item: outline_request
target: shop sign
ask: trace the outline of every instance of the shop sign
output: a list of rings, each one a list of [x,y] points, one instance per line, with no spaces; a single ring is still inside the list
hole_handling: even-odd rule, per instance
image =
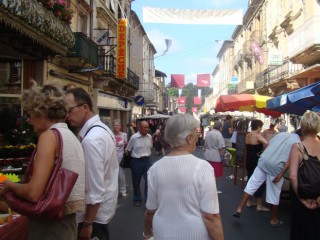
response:
[[[283,63],[283,59],[282,52],[274,51],[270,51],[268,54],[268,65],[282,65]]]
[[[126,65],[127,59],[126,60],[127,50],[127,23],[126,19],[120,19],[118,20],[117,37],[117,60],[116,77],[119,78],[126,78],[127,76],[127,63]]]
[[[238,84],[238,77],[234,77],[236,76],[232,77],[231,76],[230,83],[231,84]]]

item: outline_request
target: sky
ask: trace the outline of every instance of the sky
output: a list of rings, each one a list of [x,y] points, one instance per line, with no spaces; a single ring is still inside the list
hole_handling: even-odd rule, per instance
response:
[[[154,59],[156,69],[167,74],[166,84],[170,83],[171,79],[171,74],[185,74],[185,84],[191,83],[196,84],[196,78],[197,74],[211,74],[219,61],[217,55],[222,45],[218,40],[226,40],[230,39],[237,25],[219,25],[173,24],[143,23],[142,7],[151,7],[181,9],[213,9],[217,10],[242,9],[244,14],[247,9],[248,4],[248,0],[136,0],[132,2],[132,8],[137,14],[149,38],[156,49],[157,52]],[[161,56],[166,48],[165,39],[171,39],[172,43],[171,47],[165,56]],[[213,80],[211,75],[211,85]]]

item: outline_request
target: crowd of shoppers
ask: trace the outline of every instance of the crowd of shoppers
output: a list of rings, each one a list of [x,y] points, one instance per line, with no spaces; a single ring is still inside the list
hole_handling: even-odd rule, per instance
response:
[[[224,239],[224,235],[220,215],[217,185],[218,178],[223,176],[223,164],[226,147],[231,147],[230,138],[234,132],[232,116],[227,116],[224,122],[216,120],[204,138],[204,161],[192,155],[199,139],[199,121],[187,114],[178,114],[171,117],[156,132],[153,136],[149,133],[149,125],[147,121],[139,122],[136,134],[131,124],[127,124],[127,133],[122,132],[120,120],[114,120],[111,129],[101,121],[99,116],[94,113],[92,99],[84,89],[73,86],[63,91],[58,85],[52,84],[39,87],[34,83],[33,87],[22,92],[22,105],[27,117],[27,122],[33,126],[35,132],[39,135],[36,152],[33,156],[32,176],[23,183],[4,181],[0,196],[3,200],[8,192],[13,192],[21,198],[31,202],[37,202],[43,197],[54,165],[58,148],[56,130],[61,134],[63,143],[63,167],[78,173],[78,178],[66,203],[63,219],[52,220],[29,217],[29,239],[109,239],[109,223],[115,214],[118,196],[127,197],[125,170],[119,166],[124,154],[130,155],[131,160],[130,164],[133,188],[133,206],[145,205],[143,238],[168,239],[178,238],[183,239]],[[299,167],[303,159],[320,158],[320,142],[316,135],[320,130],[320,118],[315,112],[306,112],[301,119],[301,142],[297,134],[288,133],[283,120],[277,134],[274,123],[262,133],[263,122],[256,119],[251,120],[251,131],[245,136],[246,156],[246,165],[248,180],[242,199],[233,217],[241,218],[243,206],[251,207],[256,205],[257,211],[270,211],[263,204],[262,197],[265,191],[264,182],[266,182],[266,202],[271,204],[271,226],[280,226],[284,223],[278,218],[278,209],[284,174],[289,168],[293,202],[291,234],[291,239],[320,239],[320,232],[317,226],[320,222],[320,196],[300,197],[298,191],[298,175]],[[153,143],[157,146],[156,151],[164,157],[154,163],[151,157]],[[73,128],[80,131],[75,134],[69,130],[67,123]],[[143,194],[140,189],[142,176],[145,184]],[[167,156],[165,151],[166,143],[172,148]],[[254,194],[257,198],[256,204],[250,199]]]

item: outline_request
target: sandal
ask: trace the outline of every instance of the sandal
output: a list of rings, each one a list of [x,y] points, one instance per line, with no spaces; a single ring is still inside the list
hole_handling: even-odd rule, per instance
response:
[[[235,212],[235,214],[234,212],[232,216],[237,217],[235,218],[240,218],[241,217],[241,213],[237,212]]]
[[[246,207],[250,208],[258,205],[255,203],[248,203],[247,201],[246,206]]]
[[[270,223],[270,226],[274,227],[278,227],[283,225],[284,223],[284,222],[279,220],[276,224],[274,224]]]
[[[270,209],[263,206],[258,206],[257,209],[258,212],[270,212]]]

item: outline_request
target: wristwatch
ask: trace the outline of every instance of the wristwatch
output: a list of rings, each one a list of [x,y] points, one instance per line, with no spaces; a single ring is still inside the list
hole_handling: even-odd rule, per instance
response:
[[[84,221],[83,224],[84,229],[86,227],[92,226],[93,222],[90,222]]]

